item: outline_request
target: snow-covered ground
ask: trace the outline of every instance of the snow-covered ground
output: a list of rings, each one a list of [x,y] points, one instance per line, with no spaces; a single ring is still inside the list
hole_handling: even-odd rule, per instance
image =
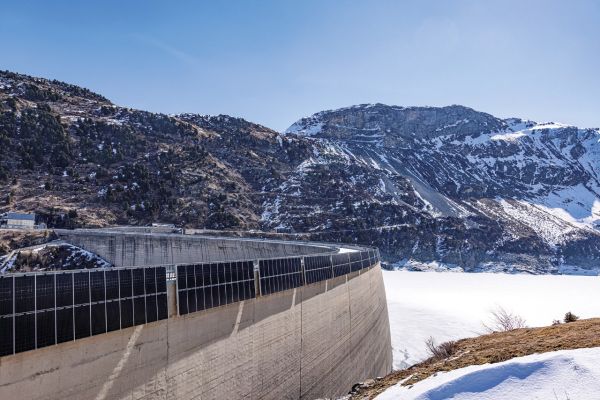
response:
[[[376,398],[378,400],[440,400],[444,399],[467,400],[531,399],[550,400],[600,400],[600,348],[558,351],[515,358],[501,363],[472,366],[436,375],[419,382],[410,388],[397,385],[390,388]]]
[[[482,324],[489,321],[490,311],[500,307],[524,317],[529,326],[546,326],[556,319],[561,319],[568,310],[583,318],[600,317],[600,277],[556,275],[513,275],[482,273],[383,271],[391,326],[394,368],[404,368],[426,358],[425,340],[431,336],[439,342],[477,335],[486,332]]]

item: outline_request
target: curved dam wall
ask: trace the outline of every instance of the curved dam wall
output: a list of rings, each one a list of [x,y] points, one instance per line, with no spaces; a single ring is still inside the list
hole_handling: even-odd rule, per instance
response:
[[[315,254],[319,253],[336,252],[332,246],[296,242],[250,239],[203,237],[199,236],[149,233],[131,233],[114,231],[90,230],[55,230],[59,237],[67,242],[97,254],[117,267],[126,266],[156,265],[228,261]]]
[[[199,399],[311,399],[340,396],[348,393],[354,383],[386,374],[392,370],[392,353],[385,290],[379,262],[374,266],[300,287],[180,316],[177,311],[176,280],[167,281],[169,318],[162,320],[11,355],[0,357],[0,399]],[[311,246],[307,249],[294,249],[293,244],[288,242],[290,251],[332,251],[328,246]]]
[[[0,398],[5,399],[205,399],[311,399],[344,395],[354,383],[390,372],[392,363],[388,317],[381,271],[376,267],[356,276],[346,276],[285,292],[181,317],[174,316],[166,320],[2,358],[0,362]]]

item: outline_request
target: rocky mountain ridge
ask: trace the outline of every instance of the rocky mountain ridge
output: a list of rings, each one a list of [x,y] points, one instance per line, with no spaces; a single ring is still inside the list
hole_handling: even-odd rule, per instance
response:
[[[284,134],[236,117],[187,114],[170,116],[116,106],[104,97],[73,85],[7,72],[0,72],[0,212],[12,209],[34,211],[50,226],[65,227],[168,222],[191,228],[276,231],[301,238],[371,244],[380,247],[387,262],[412,268],[450,268],[471,271],[490,270],[523,271],[535,273],[598,273],[600,240],[597,225],[600,218],[600,134],[598,130],[512,119],[505,120],[461,106],[435,107],[400,107],[375,104],[325,111],[297,121]]]

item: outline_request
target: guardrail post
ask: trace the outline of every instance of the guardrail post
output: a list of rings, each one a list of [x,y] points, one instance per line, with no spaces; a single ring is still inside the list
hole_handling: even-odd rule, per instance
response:
[[[254,260],[253,263],[254,283],[255,287],[255,291],[256,297],[258,297],[262,296],[261,290],[260,279],[260,267],[259,269],[260,264],[258,260]]]
[[[333,255],[331,255],[329,256],[330,260],[331,273],[332,279],[336,276],[334,274],[333,259]]]
[[[305,258],[303,257],[300,258],[301,265],[301,269],[303,280],[303,285],[306,285],[306,279],[305,262]]]

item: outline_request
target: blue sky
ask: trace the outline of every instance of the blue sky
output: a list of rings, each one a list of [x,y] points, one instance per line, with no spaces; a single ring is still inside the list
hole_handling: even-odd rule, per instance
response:
[[[400,105],[433,105],[461,104],[502,117],[516,116],[540,121],[558,121],[586,127],[600,127],[600,1],[510,1],[427,1],[312,1],[187,1],[19,1],[0,4],[0,68],[82,85],[100,93],[120,105],[166,113],[193,112],[204,114],[230,114],[282,130],[299,118],[321,110],[372,102]]]

